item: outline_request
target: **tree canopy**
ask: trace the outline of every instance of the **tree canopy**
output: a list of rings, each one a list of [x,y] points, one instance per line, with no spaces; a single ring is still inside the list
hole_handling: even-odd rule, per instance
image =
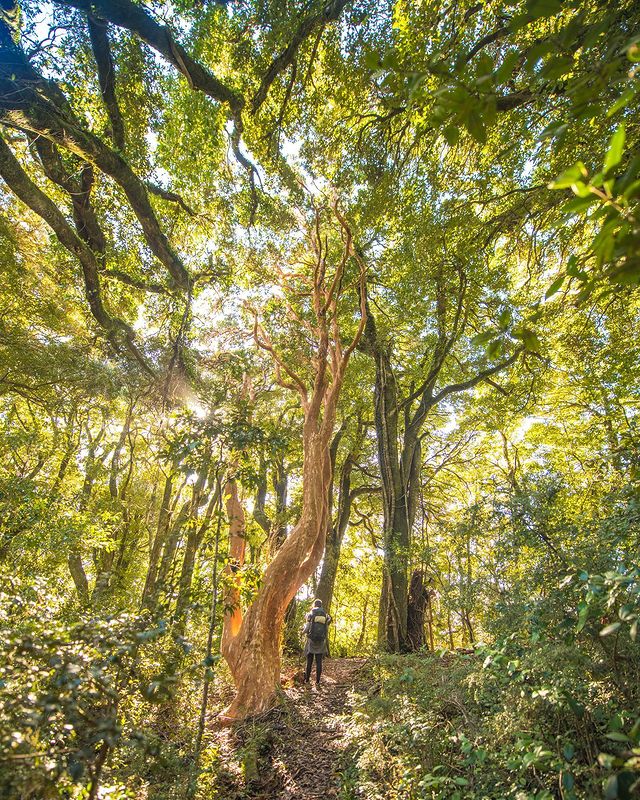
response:
[[[386,0],[192,0],[1,0],[0,29],[0,788],[13,798],[224,797],[224,759],[214,727],[268,718],[301,652],[301,630],[311,599],[319,597],[333,618],[328,644],[333,658],[369,657],[369,683],[351,707],[339,796],[415,798],[628,798],[640,787],[638,426],[640,237],[639,8],[634,2]],[[245,756],[267,746],[258,738],[235,748]]]

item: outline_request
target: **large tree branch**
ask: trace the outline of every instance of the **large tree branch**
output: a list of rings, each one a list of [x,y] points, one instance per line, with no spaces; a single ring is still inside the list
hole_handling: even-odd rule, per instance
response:
[[[87,19],[92,48],[98,71],[99,83],[104,104],[107,110],[111,126],[111,137],[114,145],[119,151],[124,151],[125,145],[125,131],[124,124],[115,92],[115,67],[107,33],[107,23],[89,12]]]
[[[123,190],[141,226],[148,246],[169,272],[178,287],[185,289],[189,287],[191,279],[183,262],[171,246],[159,223],[148,197],[144,184],[121,155],[107,147],[98,137],[62,116],[54,106],[34,93],[24,90],[12,80],[0,79],[0,112],[2,120],[8,125],[32,134],[40,135],[63,146],[114,179]]]
[[[482,371],[468,380],[453,384],[445,387],[431,398],[429,406],[432,407],[440,403],[440,401],[450,394],[462,392],[472,388],[484,380],[502,371],[515,363],[520,356],[525,350],[524,346],[519,346],[510,357],[488,369]]]
[[[133,330],[123,321],[110,315],[104,305],[100,290],[99,265],[93,252],[71,228],[64,216],[50,198],[35,185],[23,169],[2,137],[0,137],[0,174],[13,193],[47,223],[63,246],[78,259],[82,267],[86,294],[91,312],[96,320],[105,331],[109,339],[118,351],[123,345],[147,372],[154,373],[135,343]]]
[[[90,246],[92,250],[100,255],[103,261],[106,251],[106,240],[92,205],[90,196],[94,181],[93,168],[87,162],[76,160],[76,174],[70,174],[65,165],[55,144],[41,136],[37,136],[32,139],[32,144],[37,153],[46,176],[54,183],[64,189],[71,199],[76,229],[81,238]]]
[[[160,24],[148,13],[144,7],[128,0],[55,0],[56,4],[79,9],[87,13],[93,13],[119,27],[124,28],[136,34],[158,52],[180,72],[184,75],[191,87],[202,91],[213,99],[226,104],[235,112],[240,111],[244,105],[244,100],[240,95],[217,78],[207,68],[191,57],[179,43],[169,28]]]
[[[320,12],[309,16],[301,21],[287,46],[274,60],[263,77],[259,87],[252,100],[251,109],[253,114],[258,110],[266,98],[270,88],[276,78],[292,64],[301,45],[318,27],[323,28],[330,23],[338,20],[343,10],[350,0],[331,0],[325,4]]]
[[[117,269],[104,269],[101,274],[106,277],[111,278],[125,284],[143,291],[156,294],[161,294],[170,295],[169,289],[161,284],[151,283],[134,278],[122,271]]]

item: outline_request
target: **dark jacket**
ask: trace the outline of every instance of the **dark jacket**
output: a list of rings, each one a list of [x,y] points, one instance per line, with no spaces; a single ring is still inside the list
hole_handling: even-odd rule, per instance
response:
[[[303,631],[307,636],[304,651],[304,655],[315,654],[319,654],[328,655],[328,626],[332,620],[331,616],[321,607],[312,609],[312,611],[307,614],[306,621]],[[316,614],[320,614],[326,617],[327,635],[323,641],[319,642],[312,641],[309,635],[313,618]]]

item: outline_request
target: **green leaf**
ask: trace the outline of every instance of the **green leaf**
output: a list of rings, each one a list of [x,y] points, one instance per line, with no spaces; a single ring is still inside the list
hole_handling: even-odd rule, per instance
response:
[[[571,255],[568,260],[567,265],[567,274],[572,277],[576,277],[583,281],[587,279],[587,275],[584,271],[579,268],[578,264],[578,260],[575,255]],[[586,576],[584,579],[585,581],[588,577],[587,573],[580,573]],[[583,580],[582,576],[580,579]]]
[[[482,118],[476,109],[472,108],[469,112],[465,121],[467,129],[473,138],[478,142],[482,144],[486,143],[486,129]]]
[[[548,188],[553,189],[559,189],[568,188],[578,181],[580,181],[589,175],[582,161],[577,163],[568,168],[564,171],[553,181],[549,184]]]
[[[482,53],[479,58],[477,62],[476,69],[476,76],[484,76],[491,75],[494,71],[495,66],[492,58],[486,53]]]
[[[474,336],[470,341],[471,345],[476,347],[481,346],[492,340],[495,336],[495,331],[491,330],[492,331],[485,331]]]
[[[613,741],[622,742],[629,742],[629,737],[625,734],[619,731],[613,731],[606,734],[606,738],[607,738]]]
[[[520,53],[519,50],[510,50],[505,56],[502,62],[494,74],[494,81],[499,85],[506,81],[510,78],[517,63],[520,57]]]
[[[557,120],[557,121],[550,123],[541,133],[537,139],[541,141],[547,138],[555,137],[567,130],[568,124],[561,120]]]
[[[504,330],[509,327],[512,321],[512,314],[510,308],[506,308],[499,314],[499,321],[500,327]]]
[[[619,797],[618,792],[618,779],[616,775],[612,775],[614,776],[609,777],[605,785],[605,789],[604,796],[605,800],[615,800]]]
[[[623,193],[623,197],[628,200],[632,199],[636,197],[640,196],[640,180],[637,180],[632,183],[625,189]]]
[[[631,604],[624,604],[619,608],[618,613],[619,618],[624,621],[628,621],[634,618],[634,606]]]
[[[494,358],[498,356],[502,353],[503,349],[503,343],[501,339],[496,339],[490,343],[487,349],[487,356],[490,358]]]
[[[522,340],[524,345],[527,350],[534,352],[539,352],[542,347],[541,343],[536,333],[529,329],[523,329],[522,334]]]
[[[618,99],[609,109],[606,114],[607,118],[610,118],[627,105],[628,105],[631,100],[633,100],[636,94],[636,89],[629,89],[621,95]]]
[[[600,632],[600,636],[604,637],[609,635],[615,632],[621,627],[621,623],[617,621],[604,627]]]
[[[562,275],[556,279],[551,285],[547,291],[545,295],[546,300],[559,291],[565,279],[565,275]]]
[[[579,197],[572,200],[563,205],[561,211],[564,217],[570,217],[585,211],[596,201],[598,200],[597,196],[591,193],[586,197]]]
[[[637,638],[638,626],[638,620],[635,620],[632,624],[630,628],[630,634],[631,640],[635,642]]]
[[[604,172],[607,172],[620,163],[624,149],[625,137],[625,126],[623,121],[618,127],[611,138],[609,143],[609,147],[604,162]]]
[[[555,56],[548,60],[547,60],[541,72],[541,75],[548,80],[554,80],[563,77],[573,69],[574,63],[573,56]]]
[[[454,146],[458,142],[460,133],[458,126],[449,125],[444,128],[443,133],[444,138],[449,146]]]
[[[379,54],[371,50],[367,50],[364,55],[364,60],[365,66],[369,69],[373,71],[378,70],[380,66],[380,59]]]
[[[584,627],[588,619],[589,615],[589,607],[585,602],[581,602],[578,607],[579,611],[578,618],[578,623],[576,627],[576,632],[580,632]]]
[[[609,277],[612,282],[619,285],[637,285],[640,281],[640,258],[630,259],[621,266],[610,273]]]
[[[552,16],[558,13],[562,10],[562,0],[530,0],[527,3],[527,12],[530,19],[534,20],[539,18]]]

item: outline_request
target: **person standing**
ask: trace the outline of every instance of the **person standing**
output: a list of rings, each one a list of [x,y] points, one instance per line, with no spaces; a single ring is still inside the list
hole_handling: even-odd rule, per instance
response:
[[[314,659],[316,663],[316,686],[319,686],[322,672],[322,665],[323,655],[328,655],[328,626],[331,621],[331,616],[324,610],[321,599],[316,599],[310,612],[307,616],[307,620],[303,630],[307,637],[304,650],[307,659],[305,675],[305,683],[309,683]]]

